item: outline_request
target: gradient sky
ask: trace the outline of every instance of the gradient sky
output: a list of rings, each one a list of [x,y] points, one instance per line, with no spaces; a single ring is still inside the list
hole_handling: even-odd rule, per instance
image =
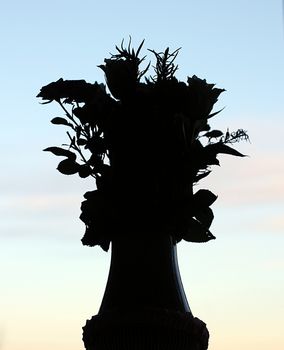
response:
[[[201,185],[219,195],[214,207],[215,219],[211,229],[218,239],[205,245],[181,243],[178,248],[181,273],[186,293],[194,315],[206,321],[211,334],[209,350],[245,349],[254,350],[282,350],[284,346],[284,259],[283,254],[284,232],[283,136],[284,72],[284,47],[282,5],[281,0],[251,0],[149,1],[138,2],[125,0],[119,1],[16,1],[2,2],[0,9],[1,63],[0,67],[1,89],[1,150],[2,170],[0,174],[0,271],[1,283],[0,314],[0,350],[82,350],[81,327],[98,310],[107,278],[110,256],[99,249],[83,247],[80,241],[85,226],[78,219],[83,193],[94,188],[94,183],[74,177],[66,177],[56,171],[58,159],[41,151],[45,148],[66,142],[64,129],[48,123],[52,117],[63,115],[56,105],[41,106],[35,97],[41,86],[58,79],[84,79],[90,82],[103,81],[102,71],[97,68],[121,40],[131,35],[136,46],[145,38],[144,54],[148,48],[157,50],[182,48],[177,60],[179,65],[178,78],[182,80],[194,74],[227,90],[220,98],[217,107],[227,107],[214,119],[213,126],[224,130],[242,128],[249,131],[251,142],[239,145],[238,149],[250,157],[242,159],[220,156],[221,164]]]

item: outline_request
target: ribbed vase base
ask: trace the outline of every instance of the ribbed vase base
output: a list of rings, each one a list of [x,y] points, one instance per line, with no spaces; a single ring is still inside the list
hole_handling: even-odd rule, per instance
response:
[[[173,311],[149,309],[145,311],[125,312],[121,313],[115,312],[104,313],[93,316],[91,320],[87,320],[86,324],[83,328],[83,339],[86,350],[206,350],[208,346],[209,333],[204,322],[195,317],[190,313],[174,312]]]

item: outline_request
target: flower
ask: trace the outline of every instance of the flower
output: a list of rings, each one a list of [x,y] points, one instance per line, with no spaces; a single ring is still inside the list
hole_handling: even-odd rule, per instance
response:
[[[36,96],[48,101],[44,103],[49,103],[53,101],[59,101],[64,98],[66,103],[67,102],[71,103],[73,101],[78,103],[82,102],[86,102],[92,99],[98,92],[102,87],[98,84],[92,84],[88,83],[84,80],[63,80],[62,78],[45,86],[41,88],[40,93]]]
[[[138,69],[137,65],[134,61],[130,60],[118,59],[105,59],[105,65],[99,65],[98,67],[104,71],[107,85],[113,97],[120,100],[128,96],[135,90],[138,79]]]

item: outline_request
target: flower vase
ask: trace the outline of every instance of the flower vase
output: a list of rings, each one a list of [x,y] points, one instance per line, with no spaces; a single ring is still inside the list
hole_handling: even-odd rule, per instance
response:
[[[86,350],[156,350],[160,349],[167,350],[207,350],[209,334],[205,324],[191,313],[180,277],[177,258],[176,245],[170,235],[141,234],[114,238],[111,245],[111,262],[107,284],[101,305],[98,314],[90,319],[83,328],[83,339]]]

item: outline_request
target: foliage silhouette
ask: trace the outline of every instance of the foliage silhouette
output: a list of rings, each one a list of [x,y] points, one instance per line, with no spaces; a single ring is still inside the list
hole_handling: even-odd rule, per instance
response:
[[[151,227],[150,231],[158,233],[162,232],[171,234],[177,242],[182,239],[192,242],[206,242],[215,238],[209,229],[214,217],[211,206],[217,197],[208,190],[202,189],[194,193],[193,189],[195,184],[210,174],[212,165],[220,165],[217,156],[221,153],[241,157],[245,156],[230,146],[234,143],[248,138],[247,134],[242,128],[235,132],[212,130],[207,121],[222,111],[212,112],[214,106],[223,90],[194,75],[188,78],[187,83],[176,80],[175,74],[178,67],[175,62],[179,49],[171,53],[168,47],[163,53],[150,50],[157,62],[154,67],[155,75],[143,79],[150,66],[150,62],[144,70],[139,67],[146,57],[138,58],[144,41],[137,50],[125,46],[116,47],[117,52],[98,66],[104,71],[109,94],[104,84],[88,83],[84,80],[59,80],[42,87],[38,96],[44,100],[43,104],[56,101],[65,112],[65,116],[53,118],[50,123],[67,127],[73,132],[67,132],[69,143],[66,148],[50,147],[44,150],[66,158],[59,163],[57,170],[66,175],[77,174],[83,178],[90,176],[95,178],[97,189],[85,194],[80,218],[86,224],[86,231],[81,243],[91,246],[99,245],[106,251],[113,237],[122,233],[131,234],[132,230],[137,234],[144,234]]]

